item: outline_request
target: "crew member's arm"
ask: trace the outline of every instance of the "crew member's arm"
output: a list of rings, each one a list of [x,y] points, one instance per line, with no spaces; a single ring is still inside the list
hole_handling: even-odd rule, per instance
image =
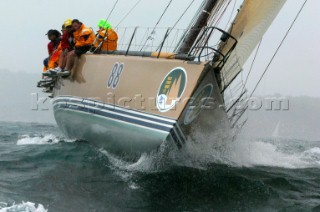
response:
[[[54,51],[54,46],[53,42],[49,42],[48,45],[48,53],[50,57]]]

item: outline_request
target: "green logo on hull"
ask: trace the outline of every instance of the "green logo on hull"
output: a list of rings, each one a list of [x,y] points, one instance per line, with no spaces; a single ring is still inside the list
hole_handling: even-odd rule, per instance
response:
[[[185,69],[181,68],[182,67],[178,67],[173,69],[173,70],[169,72],[162,82],[159,89],[157,97],[157,106],[160,112],[166,112],[173,108],[179,101],[185,90],[187,82],[187,75]]]

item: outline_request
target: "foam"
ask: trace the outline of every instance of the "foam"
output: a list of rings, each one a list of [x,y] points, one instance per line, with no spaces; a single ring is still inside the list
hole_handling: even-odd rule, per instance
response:
[[[124,180],[130,179],[131,173],[136,172],[160,172],[175,166],[190,167],[200,169],[206,169],[208,165],[217,164],[222,164],[235,167],[254,167],[261,166],[282,168],[291,169],[320,168],[320,147],[308,147],[308,141],[301,141],[298,146],[305,146],[301,149],[292,144],[290,140],[285,140],[278,142],[269,142],[256,139],[239,139],[235,141],[229,140],[224,142],[222,146],[223,140],[217,141],[216,137],[217,142],[211,141],[197,143],[188,141],[186,146],[182,150],[170,149],[166,145],[162,145],[159,151],[146,154],[142,154],[140,158],[134,163],[125,162],[109,153],[105,150],[101,150],[108,158],[112,166]],[[291,148],[288,152],[288,146]]]
[[[309,150],[305,151],[301,154],[301,158],[305,161],[307,161],[311,164],[313,164],[313,167],[320,167],[320,148],[316,147],[314,148],[313,148]]]
[[[203,168],[208,164],[224,164],[237,167],[251,167],[262,166],[284,168],[291,169],[320,168],[320,147],[310,147],[310,144],[315,142],[305,141],[299,141],[287,139],[268,139],[264,140],[255,138],[241,137],[235,140],[223,136],[215,135],[215,137],[211,137],[211,139],[206,139],[202,137],[197,137],[197,143],[188,141],[187,145],[180,157],[184,155],[186,159],[187,165],[193,160],[192,166],[196,167],[200,164]]]
[[[7,206],[6,204],[2,203],[0,206],[0,212],[48,212],[48,210],[44,208],[45,207],[41,204],[36,205],[35,203],[29,202],[23,202],[20,204],[14,204],[11,206]],[[2,205],[4,206],[1,206]]]
[[[230,162],[237,166],[251,167],[258,166],[278,167],[281,168],[295,169],[310,168],[316,165],[313,161],[309,161],[305,160],[304,156],[304,152],[300,153],[299,152],[291,153],[287,153],[274,144],[268,143],[261,141],[235,141],[230,147],[229,154],[229,158]]]
[[[75,142],[75,140],[62,139],[52,134],[48,134],[50,135],[39,136],[31,137],[28,135],[24,135],[23,138],[22,138],[17,141],[17,145],[21,146],[24,145],[51,145],[59,143],[63,141],[64,142]]]
[[[300,141],[281,138],[277,138],[259,139],[250,137],[250,135],[243,135],[234,140],[231,133],[229,136],[223,128],[222,128],[214,131],[209,137],[196,131],[193,134],[193,140],[187,140],[183,148],[179,150],[172,144],[164,142],[157,151],[142,155],[136,162],[132,163],[125,162],[105,151],[104,152],[115,169],[120,170],[120,175],[124,174],[127,178],[129,172],[160,172],[175,166],[179,166],[200,169],[206,169],[212,165],[217,164],[221,164],[236,167],[255,167],[259,166],[274,167],[292,169],[320,168],[320,145],[313,142],[300,140]]]

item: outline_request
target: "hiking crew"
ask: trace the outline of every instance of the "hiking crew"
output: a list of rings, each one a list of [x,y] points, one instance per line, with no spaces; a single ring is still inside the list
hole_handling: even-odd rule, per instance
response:
[[[112,28],[109,22],[105,20],[100,20],[98,24],[99,30],[96,36],[91,28],[87,27],[77,19],[67,19],[62,26],[62,38],[60,32],[56,30],[49,30],[47,34],[50,41],[48,48],[49,57],[44,60],[45,69],[43,75],[45,78],[38,83],[38,87],[51,88],[46,90],[51,90],[58,76],[66,77],[70,75],[72,80],[74,75],[74,70],[76,70],[76,66],[81,55],[86,53],[94,48],[94,50],[111,51],[117,50],[118,35]]]

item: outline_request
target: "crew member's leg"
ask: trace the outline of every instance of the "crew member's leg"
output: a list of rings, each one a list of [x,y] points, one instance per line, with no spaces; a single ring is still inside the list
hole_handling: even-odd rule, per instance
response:
[[[84,54],[90,50],[91,49],[91,45],[87,45],[89,46],[84,46],[78,47],[74,50],[73,61],[73,65],[71,71],[71,78],[73,78],[75,74],[75,71],[79,62],[79,60],[82,54]],[[70,69],[66,69],[69,70],[70,70]],[[68,68],[68,66],[66,67]]]
[[[44,59],[43,64],[46,68],[48,67],[49,59],[49,57],[48,57]]]
[[[67,56],[66,68],[64,69],[67,71],[71,71],[74,64],[74,62],[76,55],[74,50],[72,51],[70,51]]]
[[[58,67],[62,69],[62,71],[65,67],[66,65],[67,53],[66,55],[63,51],[60,56],[59,63]]]

